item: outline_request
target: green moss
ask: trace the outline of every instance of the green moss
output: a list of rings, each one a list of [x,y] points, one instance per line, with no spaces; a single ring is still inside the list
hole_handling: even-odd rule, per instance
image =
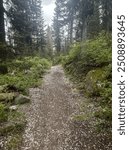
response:
[[[88,95],[89,96],[99,96],[100,94],[100,92],[103,88],[104,87],[105,73],[104,69],[99,68],[99,69],[89,71],[87,75],[86,76],[85,81],[84,79],[85,84],[85,88],[86,92]]]
[[[8,69],[6,65],[4,64],[0,64],[0,74],[7,74],[8,73]]]

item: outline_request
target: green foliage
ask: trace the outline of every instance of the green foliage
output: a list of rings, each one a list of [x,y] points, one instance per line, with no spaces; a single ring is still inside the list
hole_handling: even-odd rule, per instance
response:
[[[65,65],[67,68],[71,67],[75,68],[80,71],[79,73],[86,71],[90,69],[90,70],[94,68],[95,67],[101,67],[106,65],[107,64],[111,63],[111,35],[106,33],[102,32],[99,36],[92,40],[90,40],[86,42],[78,43],[72,46],[71,50],[64,63],[64,67]]]
[[[0,102],[9,103],[13,102],[15,95],[14,93],[0,93]]]
[[[0,103],[0,123],[3,122],[7,121],[8,117],[7,109],[5,105]]]
[[[66,57],[63,55],[58,55],[60,56],[55,56],[53,60],[53,65],[55,65],[62,64],[64,60]]]
[[[5,44],[1,43],[0,44],[0,62],[3,60],[5,60],[7,56],[7,46]]]
[[[14,52],[12,48],[10,48],[12,47],[4,43],[0,43],[0,70],[2,65],[3,66],[5,65],[1,62],[4,61],[5,61],[5,60],[14,58]],[[0,71],[0,73],[1,73],[1,72]]]
[[[20,133],[15,134],[8,139],[7,144],[6,146],[8,150],[16,150],[20,149],[20,145],[22,144],[22,139],[23,141],[21,132],[18,132]]]
[[[112,129],[111,131],[112,125],[111,126],[112,118],[112,112],[111,107],[108,106],[108,103],[107,106],[106,106],[103,108],[102,108],[98,111],[94,113],[95,117],[99,118],[98,119],[98,121],[96,125],[97,127],[97,131],[100,132],[100,131],[103,132],[101,131],[105,132],[105,131],[109,133],[110,135],[111,133]]]
[[[0,130],[0,135],[4,135],[2,136],[6,135],[11,134],[13,133],[14,135],[17,131],[17,133],[23,131],[23,130],[25,126],[25,124],[19,123],[10,123],[6,124],[6,125],[1,127]]]
[[[16,111],[8,111],[8,114],[7,112],[3,112],[3,115],[7,114],[6,115],[6,120],[4,120],[4,123],[0,125],[0,136],[5,136],[6,138],[6,142],[4,144],[4,148],[5,146],[8,150],[12,150],[10,149],[15,150],[20,149],[19,145],[20,146],[22,142],[22,134],[24,130],[26,123],[25,117],[24,114],[21,113]],[[1,113],[1,109],[0,111]]]
[[[15,150],[20,149],[19,145],[20,146],[22,142],[22,134],[24,130],[25,126],[25,121],[21,120],[23,121],[19,121],[19,118],[21,118],[21,115],[17,115],[17,123],[16,121],[15,122],[11,121],[12,122],[7,122],[7,124],[4,124],[6,125],[0,127],[0,135],[2,136],[6,136],[6,143],[4,143],[4,148],[5,146],[8,150],[12,150],[10,149]],[[11,119],[14,120],[14,116],[13,115]],[[18,114],[16,112],[13,114]],[[15,115],[15,119],[16,120],[16,115]]]
[[[0,74],[7,74],[8,72],[7,66],[4,64],[0,64]]]
[[[25,118],[25,117],[16,111],[13,111],[9,110],[9,106],[15,103],[16,99],[14,98],[17,96],[17,92],[22,92],[25,94],[27,94],[29,88],[32,87],[38,86],[40,83],[42,76],[45,72],[51,65],[46,59],[37,57],[25,57],[25,58],[13,60],[13,61],[4,62],[1,66],[3,66],[9,71],[1,74],[0,75],[0,124],[0,136],[6,136],[6,142],[4,147],[5,147],[10,150],[13,149],[13,150],[18,149],[22,141],[22,132],[24,129],[26,123]]]
[[[102,109],[100,109],[102,110],[97,112],[96,111],[95,116],[100,118],[104,120],[110,120],[111,122],[112,118],[111,115],[112,117],[112,113],[111,109],[108,108],[110,107],[106,107]]]
[[[40,0],[33,2],[30,0],[16,0],[18,1],[12,0],[11,3],[12,4],[8,3],[5,4],[5,8],[10,8],[5,10],[10,21],[11,27],[8,27],[9,32],[10,32],[7,37],[9,41],[9,44],[12,45],[15,50],[15,54],[21,56],[27,56],[27,55],[31,56],[41,52],[42,55],[44,55],[45,46],[46,44],[45,40],[44,22],[42,14],[42,9],[41,5],[42,1]],[[13,33],[13,34],[10,33],[14,32]]]
[[[7,61],[1,64],[9,71],[2,74],[0,74],[0,123],[4,123],[5,124],[0,124],[0,136],[5,136],[7,137],[7,141],[4,146],[8,148],[6,149],[19,149],[19,145],[21,144],[22,140],[22,132],[24,129],[26,123],[24,115],[22,115],[16,111],[13,111],[9,110],[9,106],[15,103],[15,97],[17,96],[17,92],[22,92],[25,94],[27,94],[29,88],[32,87],[38,86],[41,82],[42,76],[51,65],[46,59],[37,57],[24,57],[24,58],[12,60],[13,61]]]
[[[0,135],[2,135],[15,134],[20,132],[24,129],[26,122],[24,114],[21,113],[16,111],[9,111],[9,109],[7,113],[7,110],[6,106],[2,106],[2,109],[4,109],[4,111],[6,111],[6,113],[4,112],[3,113],[4,116],[6,114],[6,120],[4,120],[5,123],[1,126],[0,127]]]
[[[88,117],[87,114],[80,114],[82,115],[78,115],[74,116],[74,119],[79,121],[83,121],[88,119],[89,115]]]
[[[97,107],[101,107],[97,113],[96,111],[95,117],[99,118],[101,121],[98,122],[99,126],[107,128],[106,124],[108,125],[108,129],[111,128],[111,115],[112,117],[111,110],[111,89],[112,91],[111,85],[112,75],[111,73],[112,69],[111,60],[112,62],[111,56],[112,58],[111,43],[111,35],[106,33],[102,32],[94,39],[90,40],[86,42],[78,43],[74,44],[71,48],[69,55],[66,56],[63,62],[63,65],[67,73],[71,75],[73,79],[78,85],[79,89],[81,89],[88,99],[89,98]],[[83,119],[85,115],[84,115],[80,117]]]
[[[46,59],[37,57],[31,58],[33,57],[26,57],[22,59],[13,60],[12,62],[7,62],[6,65],[8,68],[8,74],[2,75],[0,75],[0,85],[6,85],[4,84],[11,85],[15,85],[16,88],[20,89],[20,90],[25,92],[28,88],[38,86],[43,73],[45,73],[45,72],[50,66],[51,65]]]

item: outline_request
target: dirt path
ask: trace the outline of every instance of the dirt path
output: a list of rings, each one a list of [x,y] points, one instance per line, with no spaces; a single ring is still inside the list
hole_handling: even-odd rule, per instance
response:
[[[30,105],[25,106],[23,111],[26,113],[27,121],[28,121],[27,126],[25,132],[23,136],[23,141],[22,150],[97,150],[108,150],[110,149],[107,143],[103,138],[99,139],[90,129],[90,124],[86,122],[81,122],[73,121],[73,116],[79,113],[79,105],[80,101],[84,98],[80,96],[73,87],[71,83],[65,78],[63,70],[60,66],[55,66],[51,68],[50,72],[46,74],[44,80],[43,84],[41,88],[30,89],[30,94],[32,101]]]

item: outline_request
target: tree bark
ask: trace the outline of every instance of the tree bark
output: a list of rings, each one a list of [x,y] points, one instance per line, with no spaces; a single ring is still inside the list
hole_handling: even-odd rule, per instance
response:
[[[73,42],[73,15],[72,17],[73,14],[73,12],[71,16],[70,19],[70,44],[74,43]]]
[[[5,31],[4,18],[4,13],[3,0],[0,0],[0,43],[5,43]]]
[[[86,41],[87,37],[87,23],[86,18],[83,23],[82,34],[82,41]]]

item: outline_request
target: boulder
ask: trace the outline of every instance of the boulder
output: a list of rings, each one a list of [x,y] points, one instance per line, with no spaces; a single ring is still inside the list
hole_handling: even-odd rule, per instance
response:
[[[85,84],[86,94],[89,96],[98,96],[102,90],[104,86],[104,82],[106,79],[105,70],[101,68],[98,69],[89,71],[87,75],[86,74]]]
[[[30,98],[21,94],[15,98],[15,103],[16,105],[19,104],[29,103],[30,102]]]

